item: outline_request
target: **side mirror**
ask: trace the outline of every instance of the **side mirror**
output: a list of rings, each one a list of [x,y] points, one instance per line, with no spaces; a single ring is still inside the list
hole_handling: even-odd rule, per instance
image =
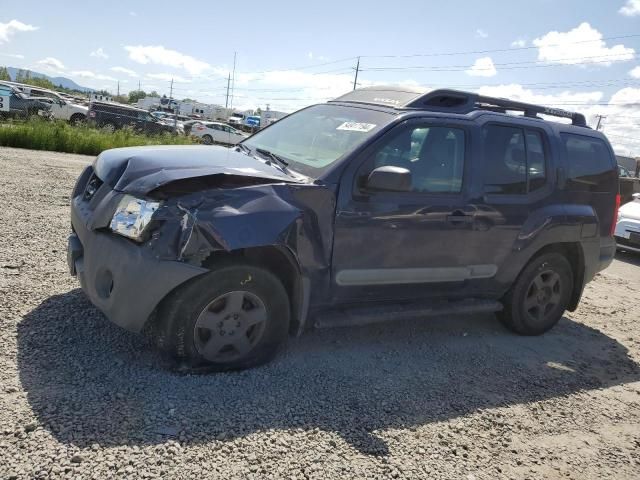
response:
[[[411,190],[412,183],[412,179],[410,171],[404,168],[393,166],[383,166],[375,169],[369,174],[366,184],[367,189],[372,190],[386,191],[407,192]]]

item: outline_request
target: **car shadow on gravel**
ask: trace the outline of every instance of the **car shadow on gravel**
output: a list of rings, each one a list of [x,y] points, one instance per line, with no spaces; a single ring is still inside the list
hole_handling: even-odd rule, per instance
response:
[[[637,266],[640,266],[640,254],[634,252],[624,251],[617,251],[615,258],[620,261],[626,263]]]
[[[85,447],[96,443],[104,446],[157,444],[174,437],[185,443],[223,441],[267,430],[291,429],[304,432],[315,428],[336,433],[360,452],[375,455],[387,455],[388,446],[378,433],[392,428],[409,428],[465,415],[485,409],[549,399],[581,391],[604,388],[640,380],[640,367],[629,358],[625,347],[602,332],[564,318],[554,330],[541,337],[520,337],[510,334],[490,315],[405,321],[350,329],[314,331],[290,342],[282,355],[269,365],[246,372],[203,375],[174,374],[159,366],[159,357],[144,339],[113,326],[91,305],[80,290],[49,298],[25,316],[18,326],[18,359],[20,379],[39,422],[60,442]]]

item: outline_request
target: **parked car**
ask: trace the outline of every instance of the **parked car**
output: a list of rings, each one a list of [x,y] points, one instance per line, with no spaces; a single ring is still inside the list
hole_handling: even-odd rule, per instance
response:
[[[111,131],[122,128],[126,126],[130,127],[137,131],[152,134],[157,134],[165,132],[173,132],[173,128],[158,119],[145,110],[121,104],[109,102],[99,102],[95,101],[90,104],[88,112],[89,120],[97,126],[106,130]]]
[[[53,118],[68,121],[74,124],[85,122],[87,115],[88,107],[69,100],[57,92],[51,90],[13,82],[2,81],[0,84],[12,86],[29,97],[47,98],[51,99],[50,106],[50,111]]]
[[[630,202],[625,204],[620,207],[615,231],[615,237],[618,249],[632,251],[640,254],[640,193],[634,193]]]
[[[191,135],[201,138],[205,144],[211,145],[212,144],[217,143],[229,145],[235,145],[247,138],[246,134],[228,125],[217,122],[200,122],[193,125],[191,129]]]
[[[242,113],[236,112],[234,112],[228,117],[227,122],[231,125],[238,128],[241,128],[244,123],[245,119],[247,115]]]
[[[148,331],[160,347],[187,365],[223,370],[252,367],[270,360],[290,333],[300,334],[308,327],[350,326],[381,321],[476,312],[494,312],[507,327],[522,335],[540,335],[554,326],[567,310],[576,310],[585,284],[612,262],[616,247],[613,237],[617,214],[618,172],[611,146],[603,133],[588,128],[582,114],[464,92],[438,89],[427,94],[392,86],[356,90],[330,102],[305,108],[256,133],[234,148],[194,146],[124,148],[102,152],[82,173],[72,193],[68,265],[91,301],[115,323],[134,332]],[[538,118],[538,113],[569,119],[569,125]],[[500,113],[506,111],[522,111],[523,117]]]
[[[618,164],[619,174],[619,187],[621,198],[621,206],[633,200],[633,195],[636,193],[640,193],[640,179],[634,176],[623,166]]]
[[[35,115],[39,115],[48,118],[50,117],[51,102],[47,99],[28,97],[17,89],[9,85],[4,84],[0,84],[0,118],[28,118]]]
[[[190,120],[183,121],[182,124],[184,134],[188,136],[191,135],[191,131],[194,125],[203,123],[203,119],[188,119]]]

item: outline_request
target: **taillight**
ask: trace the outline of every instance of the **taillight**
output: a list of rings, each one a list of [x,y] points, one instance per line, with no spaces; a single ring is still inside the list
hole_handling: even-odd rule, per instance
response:
[[[614,234],[618,218],[618,214],[621,201],[621,197],[619,193],[616,196],[614,213],[610,233],[611,236],[615,235]]]

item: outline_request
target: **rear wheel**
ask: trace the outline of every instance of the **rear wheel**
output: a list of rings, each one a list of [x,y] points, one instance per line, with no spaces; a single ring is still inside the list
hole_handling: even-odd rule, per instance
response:
[[[203,135],[202,139],[205,144],[209,145],[213,144],[213,139],[211,135],[205,134],[207,135]]]
[[[109,133],[113,133],[116,129],[115,124],[111,123],[112,122],[108,122],[103,124],[102,129],[105,132]]]
[[[573,279],[572,270],[567,258],[558,253],[547,253],[534,258],[524,269],[503,301],[504,309],[499,316],[501,320],[508,328],[522,335],[539,335],[549,330],[559,321],[568,306],[573,288]]]
[[[164,349],[172,354],[176,360],[191,367],[207,367],[218,371],[249,368],[270,361],[287,338],[289,326],[289,301],[286,291],[277,277],[262,268],[247,264],[239,264],[219,268],[190,282],[170,295],[160,310],[160,325]]]

